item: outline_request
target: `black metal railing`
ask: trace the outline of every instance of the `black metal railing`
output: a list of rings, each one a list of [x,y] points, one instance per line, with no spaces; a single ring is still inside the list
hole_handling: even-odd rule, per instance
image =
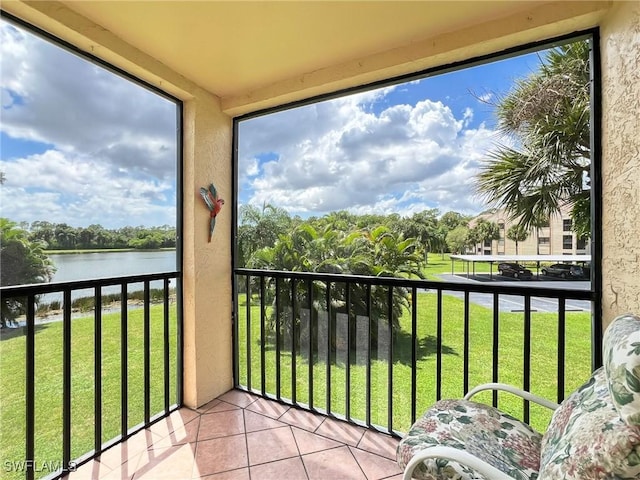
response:
[[[180,303],[180,272],[163,273],[71,282],[2,287],[0,293],[3,302],[18,300],[25,306],[25,313],[12,328],[3,329],[0,338],[6,346],[14,339],[22,342],[16,348],[24,350],[24,405],[13,405],[17,416],[24,415],[24,456],[14,452],[15,458],[7,458],[10,452],[4,451],[5,471],[29,479],[43,476],[58,478],[178,408],[182,402],[182,333]],[[55,416],[59,412],[58,399],[61,404],[60,424],[47,422],[53,432],[45,432],[38,419]],[[40,310],[45,301],[62,308],[52,316],[50,310],[46,317]],[[61,363],[60,378],[44,371],[49,367],[48,363]],[[61,398],[44,398],[45,392],[55,391],[61,383]],[[93,429],[88,438],[79,439],[85,429]],[[94,362],[85,369],[82,363],[90,356]],[[56,344],[61,335],[63,345]],[[111,401],[119,395],[120,402]],[[47,439],[56,438],[55,444]],[[132,302],[132,296],[140,299]]]
[[[478,383],[492,382],[515,383],[524,389],[560,401],[591,373],[591,308],[593,297],[592,289],[534,287],[515,284],[449,283],[421,280],[243,269],[236,269],[235,360],[235,387],[257,393],[268,398],[399,436],[431,403],[442,398],[460,397]],[[510,399],[504,393],[487,393],[486,401],[534,423],[547,423],[550,414],[537,412],[538,406]]]

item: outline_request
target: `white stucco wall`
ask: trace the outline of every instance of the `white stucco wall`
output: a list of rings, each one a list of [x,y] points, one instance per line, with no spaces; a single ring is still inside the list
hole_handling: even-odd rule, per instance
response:
[[[602,260],[603,278],[603,322],[605,326],[618,314],[630,311],[640,314],[640,2],[617,2],[601,24],[602,87],[602,166],[603,188],[603,256]]]

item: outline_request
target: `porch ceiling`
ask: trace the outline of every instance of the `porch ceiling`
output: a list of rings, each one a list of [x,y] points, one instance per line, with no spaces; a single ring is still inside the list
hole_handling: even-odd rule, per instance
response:
[[[447,62],[437,56],[444,53],[451,62],[451,51],[465,47],[458,55],[460,59],[595,25],[599,16],[612,3],[603,1],[565,2],[531,1],[149,1],[83,1],[35,2],[8,0],[3,8],[11,10],[12,4],[19,3],[64,22],[73,15],[79,14],[133,47],[222,99],[224,109],[233,114],[369,82]],[[501,43],[490,42],[501,38]]]

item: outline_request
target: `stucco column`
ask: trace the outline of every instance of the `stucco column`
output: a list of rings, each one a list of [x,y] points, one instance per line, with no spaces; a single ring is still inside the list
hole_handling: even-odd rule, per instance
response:
[[[197,407],[209,401],[232,387],[232,332],[231,323],[232,301],[231,276],[231,215],[232,175],[231,161],[232,139],[232,119],[220,111],[219,99],[200,90],[191,100],[185,101],[183,118],[184,136],[183,182],[184,194],[183,217],[184,224],[183,238],[184,378],[184,403],[190,407]],[[214,182],[219,194],[226,202],[216,220],[216,225],[212,240],[208,243],[209,212],[199,194],[200,187],[205,187]]]
[[[611,11],[603,21],[601,29],[602,76],[602,108],[603,112],[602,139],[603,219],[603,256],[602,260],[603,282],[603,327],[607,325],[616,315],[626,312],[640,313],[640,2],[615,2]]]

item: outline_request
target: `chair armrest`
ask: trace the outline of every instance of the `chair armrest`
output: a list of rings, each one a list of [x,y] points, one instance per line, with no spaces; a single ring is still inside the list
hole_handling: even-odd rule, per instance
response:
[[[471,390],[464,396],[464,400],[468,400],[477,393],[488,390],[498,390],[505,391],[548,408],[555,411],[559,406],[558,404],[510,385],[498,383],[486,383],[478,386]]]
[[[415,454],[405,468],[403,476],[403,480],[411,480],[413,472],[418,465],[425,460],[432,458],[439,458],[451,460],[467,466],[471,468],[488,479],[495,480],[513,480],[513,478],[484,461],[474,456],[463,450],[460,450],[453,447],[439,446],[433,446],[420,451]]]

